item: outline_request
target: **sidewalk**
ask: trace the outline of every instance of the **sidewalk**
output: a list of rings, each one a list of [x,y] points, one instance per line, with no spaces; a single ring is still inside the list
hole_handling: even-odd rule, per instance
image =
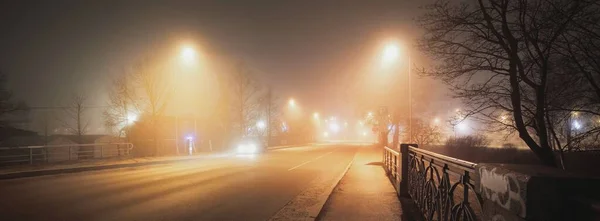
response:
[[[96,170],[121,168],[125,167],[140,166],[164,163],[168,163],[178,161],[193,160],[203,158],[224,156],[227,154],[219,153],[207,153],[203,154],[190,156],[177,156],[155,157],[123,158],[87,160],[75,161],[69,161],[61,163],[28,165],[24,165],[5,167],[0,168],[0,179],[7,179],[46,175],[87,171]]]
[[[0,167],[0,180],[5,179],[10,179],[37,176],[88,171],[110,169],[158,164],[167,163],[213,157],[222,157],[231,155],[231,153],[225,152],[203,152],[196,155],[188,156],[176,156],[154,157],[121,158],[103,159],[97,159],[74,161],[68,161],[60,163],[45,164],[23,165]],[[274,150],[299,146],[303,145],[287,145],[285,146],[277,146],[269,147],[268,150]]]
[[[390,181],[386,176],[384,170],[381,166],[382,150],[378,148],[365,146],[357,152],[353,164],[333,192],[329,198],[317,220],[415,220],[415,218],[409,215],[410,208],[404,208],[397,194]]]

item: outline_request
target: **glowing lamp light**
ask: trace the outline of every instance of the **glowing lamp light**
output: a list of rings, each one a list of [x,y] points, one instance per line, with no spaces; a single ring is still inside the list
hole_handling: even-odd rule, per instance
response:
[[[193,136],[188,136],[187,135],[186,140],[190,141],[194,139]]]
[[[289,106],[291,107],[295,107],[296,103],[294,99],[290,99],[288,102]]]
[[[336,133],[340,130],[340,129],[339,125],[335,123],[331,123],[330,125],[329,123],[329,128],[331,132]]]
[[[194,61],[196,57],[196,53],[194,49],[190,46],[184,46],[181,51],[181,58],[183,62],[188,63],[188,64],[193,62]]]
[[[316,112],[314,113],[313,114],[313,118],[315,119],[319,119],[319,114],[320,113]]]
[[[383,48],[382,59],[382,65],[388,65],[396,61],[399,56],[399,50],[400,52],[398,45],[390,43],[391,44],[386,45],[384,49]]]
[[[458,128],[458,129],[463,131],[467,129],[468,127],[466,123],[467,122],[460,122],[460,123],[455,126]]]
[[[328,137],[329,136],[328,132],[324,132],[323,135],[324,137]]]
[[[576,120],[574,120],[572,124],[572,128],[576,130],[578,130],[582,128],[582,126],[580,122]]]
[[[282,132],[287,132],[288,130],[288,128],[285,122],[283,122],[282,125]]]
[[[138,120],[138,116],[135,114],[131,113],[127,115],[127,124],[132,124],[134,123]]]
[[[439,118],[435,118],[433,122],[435,123],[433,124],[439,124],[440,123],[440,119]]]
[[[260,129],[262,129],[266,128],[266,124],[265,122],[261,120],[262,121],[258,121],[256,124],[256,127]]]

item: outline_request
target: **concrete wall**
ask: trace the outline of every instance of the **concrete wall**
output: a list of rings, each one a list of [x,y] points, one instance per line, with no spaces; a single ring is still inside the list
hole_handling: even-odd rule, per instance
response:
[[[524,165],[489,164],[479,164],[476,168],[476,173],[478,177],[475,181],[475,189],[480,193],[483,200],[483,220],[505,221],[514,220],[598,220],[597,213],[591,208],[583,208],[591,205],[600,198],[600,179],[580,176],[568,173],[562,170],[540,166]],[[581,203],[580,199],[586,199],[588,203]]]

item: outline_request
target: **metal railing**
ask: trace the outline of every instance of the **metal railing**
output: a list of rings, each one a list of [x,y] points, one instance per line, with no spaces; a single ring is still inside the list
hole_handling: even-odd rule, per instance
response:
[[[481,220],[482,202],[481,196],[475,189],[474,180],[477,179],[475,171],[475,163],[470,162],[450,157],[421,149],[415,144],[402,144],[399,152],[388,147],[384,147],[384,167],[400,196],[412,198],[426,220]]]
[[[130,143],[96,143],[94,144],[80,144],[58,145],[35,146],[13,147],[0,147],[0,165],[28,164],[45,163],[68,161],[86,159],[92,159],[130,156],[134,145]]]

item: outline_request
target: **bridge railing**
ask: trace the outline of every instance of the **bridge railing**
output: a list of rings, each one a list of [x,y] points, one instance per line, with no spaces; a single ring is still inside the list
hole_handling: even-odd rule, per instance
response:
[[[475,167],[477,164],[439,154],[425,150],[419,149],[416,144],[402,144],[399,152],[388,147],[385,147],[384,158],[384,163],[386,171],[401,197],[410,197],[421,212],[426,220],[481,220],[482,204],[482,200],[481,196],[475,189],[475,182],[476,178]]]
[[[96,143],[92,144],[79,144],[57,145],[34,146],[12,147],[0,147],[0,165],[30,164],[45,163],[90,159],[120,157],[130,156],[134,147],[132,143]]]
[[[383,155],[384,168],[400,197],[411,198],[425,220],[500,220],[508,221],[541,220],[600,220],[600,179],[595,177],[573,174],[560,169],[536,165],[500,164],[473,163],[418,148],[416,144],[400,144],[400,149],[385,147]]]

